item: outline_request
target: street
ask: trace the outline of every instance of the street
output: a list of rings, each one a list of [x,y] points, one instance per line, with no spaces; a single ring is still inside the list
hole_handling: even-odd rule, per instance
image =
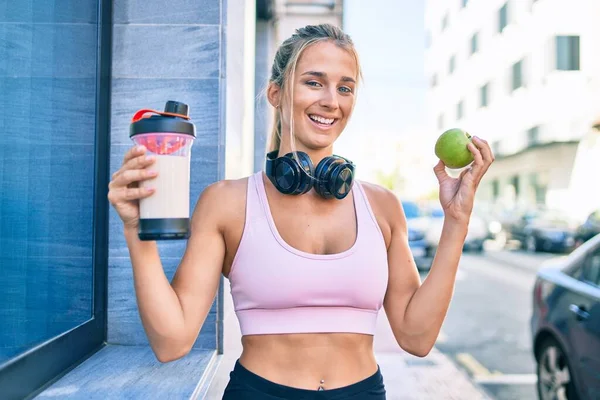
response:
[[[535,387],[535,364],[531,349],[532,345],[529,324],[529,319],[531,315],[532,291],[536,271],[542,261],[557,256],[552,254],[540,253],[536,254],[515,250],[490,250],[480,255],[465,253],[461,260],[453,300],[436,346],[448,356],[476,382],[480,384],[492,398],[500,400],[522,400],[537,399]],[[423,272],[422,279],[427,275]]]

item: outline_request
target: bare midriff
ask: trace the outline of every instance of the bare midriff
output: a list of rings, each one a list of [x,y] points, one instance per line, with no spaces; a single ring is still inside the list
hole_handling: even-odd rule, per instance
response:
[[[242,337],[243,352],[240,358],[240,364],[250,371],[272,382],[291,387],[312,390],[316,390],[321,386],[326,390],[338,388],[354,384],[371,376],[377,372],[377,364],[373,351],[373,335],[346,333],[311,333],[309,334],[247,335]]]

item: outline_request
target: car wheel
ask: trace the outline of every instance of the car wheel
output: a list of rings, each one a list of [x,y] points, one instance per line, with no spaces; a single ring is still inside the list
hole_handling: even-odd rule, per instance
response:
[[[526,249],[531,252],[537,252],[538,250],[537,241],[535,237],[533,236],[527,236],[526,241]]]
[[[551,339],[544,342],[539,353],[537,368],[537,387],[538,395],[540,400],[572,400],[578,398],[572,378],[568,360],[564,352],[558,343]]]

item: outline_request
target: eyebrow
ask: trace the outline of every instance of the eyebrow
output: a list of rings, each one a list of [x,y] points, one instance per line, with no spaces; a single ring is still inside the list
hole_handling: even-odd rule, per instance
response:
[[[322,78],[326,78],[327,76],[327,74],[323,72],[315,71],[308,71],[304,73],[300,76],[309,75]],[[354,79],[350,77],[344,76],[341,79],[341,81],[345,82],[349,82],[356,83]]]

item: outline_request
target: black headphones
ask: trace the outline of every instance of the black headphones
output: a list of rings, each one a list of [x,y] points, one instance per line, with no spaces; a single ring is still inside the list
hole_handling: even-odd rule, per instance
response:
[[[267,153],[266,162],[266,175],[274,185],[281,193],[295,195],[307,193],[312,187],[321,196],[328,199],[332,198],[341,199],[345,198],[352,189],[355,166],[351,161],[336,155],[329,156],[322,159],[315,169],[309,156],[305,152],[297,151],[298,164],[293,152],[277,158],[278,150]]]

